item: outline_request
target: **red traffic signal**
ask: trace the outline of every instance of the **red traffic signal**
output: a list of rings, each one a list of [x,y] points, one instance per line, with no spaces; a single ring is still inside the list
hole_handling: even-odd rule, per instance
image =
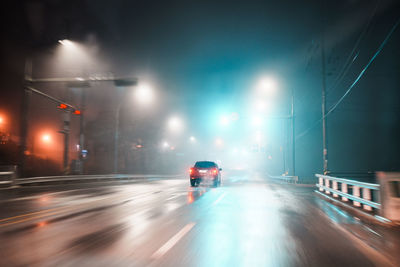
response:
[[[76,115],[81,115],[81,111],[79,110],[74,110],[73,114],[74,113]]]
[[[63,103],[60,103],[58,107],[58,108],[62,109],[66,109],[69,107],[65,104]]]

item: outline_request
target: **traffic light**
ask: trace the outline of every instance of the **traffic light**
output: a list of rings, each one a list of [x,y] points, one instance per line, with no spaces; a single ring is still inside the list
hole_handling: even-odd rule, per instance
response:
[[[73,107],[69,105],[64,103],[60,103],[57,107],[57,108],[67,111],[69,111],[76,115],[82,115],[82,114],[81,110],[76,109]]]
[[[57,105],[58,108],[63,109],[67,109],[68,107],[66,104],[62,103],[60,103],[58,107]]]

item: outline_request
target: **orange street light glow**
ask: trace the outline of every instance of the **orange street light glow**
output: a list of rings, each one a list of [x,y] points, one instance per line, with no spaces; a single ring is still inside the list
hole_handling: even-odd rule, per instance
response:
[[[51,141],[51,138],[49,134],[44,134],[42,137],[42,141],[47,143]]]

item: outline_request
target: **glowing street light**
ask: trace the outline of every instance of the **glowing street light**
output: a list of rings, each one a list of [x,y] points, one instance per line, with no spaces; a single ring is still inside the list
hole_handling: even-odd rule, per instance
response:
[[[163,149],[167,149],[170,148],[170,144],[166,141],[162,142],[161,146]]]
[[[275,78],[269,77],[263,77],[258,83],[256,90],[259,96],[270,96],[275,95],[278,89],[278,84]],[[291,120],[291,126],[292,134],[291,132],[292,158],[292,173],[295,177],[295,166],[296,168],[295,159],[296,161],[295,155],[296,155],[295,151],[296,147],[295,142],[295,130],[294,97],[294,91],[291,87],[291,112],[290,116]],[[324,171],[325,173],[327,170],[327,153],[323,153]],[[268,108],[268,105],[264,107],[262,103],[257,103],[256,108],[260,111],[265,108]],[[325,140],[325,131],[323,131],[323,140]],[[323,142],[323,147],[325,152],[325,147],[326,142]],[[323,125],[323,129],[325,129],[324,124]]]
[[[144,105],[149,104],[154,101],[154,92],[151,87],[147,84],[140,84],[136,90],[135,93],[135,97],[136,99],[139,103]]]
[[[215,144],[219,147],[223,146],[224,142],[223,139],[219,138],[216,138],[215,140]]]
[[[258,90],[261,94],[272,95],[276,92],[277,88],[277,84],[276,80],[275,80],[270,77],[263,77],[259,82],[258,86]]]
[[[230,118],[227,116],[224,115],[220,117],[220,124],[223,126],[227,126],[230,122]]]
[[[0,131],[4,130],[3,129],[4,124],[5,126],[5,120],[3,116],[1,114],[0,117]]]
[[[267,101],[260,99],[256,100],[256,101],[254,105],[255,109],[260,112],[264,112],[267,111],[268,105]]]
[[[60,40],[58,41],[59,43],[67,48],[71,48],[75,47],[75,43],[67,39],[62,39],[64,40]]]
[[[175,116],[171,117],[170,117],[167,122],[168,129],[172,132],[177,133],[181,132],[183,129],[183,122],[179,117]]]
[[[50,143],[51,141],[51,136],[48,134],[43,134],[41,139],[43,139],[41,140],[45,143]]]
[[[117,107],[115,115],[115,120],[114,143],[114,173],[118,173],[119,145],[119,135],[120,115],[121,109],[125,101],[120,101]],[[146,84],[140,84],[134,92],[134,96],[139,104],[146,105],[150,104],[153,101],[154,95],[152,88]],[[129,87],[137,84],[137,79],[127,78],[129,79],[118,79],[114,80],[115,87]]]
[[[190,140],[191,143],[195,143],[196,142],[196,138],[194,136],[190,136],[189,140]]]
[[[253,126],[257,127],[262,126],[263,122],[263,121],[262,117],[256,116],[254,117],[253,117],[251,122]]]

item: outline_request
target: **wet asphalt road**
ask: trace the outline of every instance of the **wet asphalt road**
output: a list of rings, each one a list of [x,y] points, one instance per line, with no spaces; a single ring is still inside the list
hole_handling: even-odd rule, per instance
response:
[[[32,188],[3,192],[0,201],[0,266],[376,266],[378,262],[347,235],[337,229],[338,224],[358,225],[353,217],[345,216],[315,195],[312,188],[274,184],[258,175],[225,176],[222,187],[217,188],[201,187],[191,188],[188,179],[144,180],[133,183],[113,183]]]

